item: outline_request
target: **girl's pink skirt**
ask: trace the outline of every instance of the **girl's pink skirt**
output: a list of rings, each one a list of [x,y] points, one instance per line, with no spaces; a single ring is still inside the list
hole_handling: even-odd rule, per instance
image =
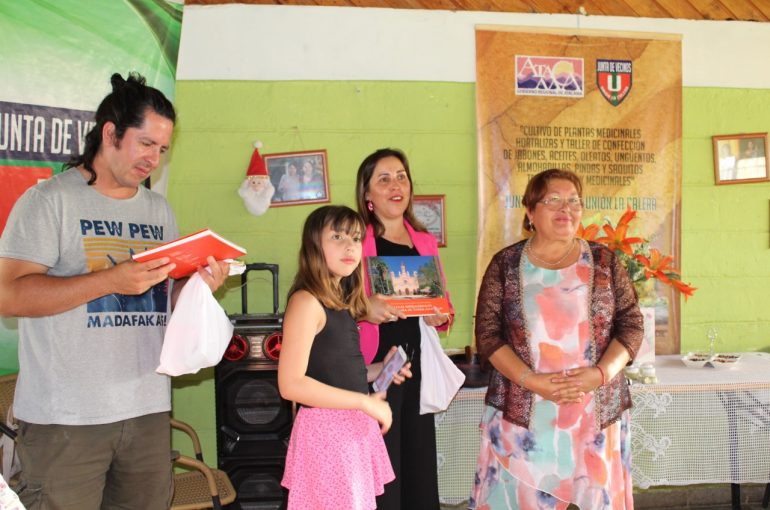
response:
[[[281,484],[289,490],[288,509],[317,510],[329,509],[372,510],[376,508],[375,496],[382,494],[386,483],[392,481],[395,477],[377,421],[361,411],[301,407],[294,422],[287,454],[285,471]]]

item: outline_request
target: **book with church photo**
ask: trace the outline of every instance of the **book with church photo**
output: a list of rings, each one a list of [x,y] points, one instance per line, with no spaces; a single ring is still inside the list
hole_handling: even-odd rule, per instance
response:
[[[432,256],[374,256],[366,258],[366,270],[373,294],[381,294],[390,305],[409,316],[435,315],[437,307],[440,313],[449,313],[450,309],[439,267],[438,257]]]

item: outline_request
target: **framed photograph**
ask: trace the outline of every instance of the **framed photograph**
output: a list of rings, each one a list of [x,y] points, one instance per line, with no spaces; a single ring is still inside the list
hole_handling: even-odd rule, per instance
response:
[[[325,150],[297,152],[269,154],[263,156],[271,182],[275,188],[275,192],[271,202],[271,207],[330,202],[328,179],[327,155]]]
[[[727,184],[734,184],[770,181],[767,165],[767,133],[751,133],[747,134],[712,136],[715,178],[716,185]]]
[[[413,210],[417,218],[428,230],[436,239],[439,247],[443,247],[447,246],[446,233],[445,200],[445,195],[413,195]]]

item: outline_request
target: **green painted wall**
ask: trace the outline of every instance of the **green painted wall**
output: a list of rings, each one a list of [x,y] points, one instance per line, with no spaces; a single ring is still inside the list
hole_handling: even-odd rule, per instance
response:
[[[315,149],[327,149],[332,202],[353,205],[355,173],[361,160],[374,149],[389,146],[402,148],[409,155],[417,194],[446,194],[448,246],[440,252],[458,319],[449,337],[442,338],[445,346],[459,347],[470,344],[474,304],[477,215],[475,100],[474,84],[417,82],[274,82],[178,81],[175,102],[179,113],[168,193],[184,234],[207,226],[249,249],[248,262],[274,262],[280,265],[281,310],[294,272],[302,222],[315,205],[274,208],[258,218],[247,214],[236,191],[243,179],[255,139],[263,142],[262,154]],[[715,324],[720,330],[719,350],[770,350],[770,316],[762,306],[770,285],[770,184],[714,186],[711,135],[767,131],[770,124],[770,90],[684,89],[682,251],[683,277],[700,289],[682,308],[682,351],[708,346],[705,330]],[[213,370],[174,381],[174,414],[198,428],[209,458],[215,458]],[[269,281],[265,276],[251,275],[249,302],[252,312],[270,311]],[[229,314],[240,311],[239,281],[231,281],[228,290],[218,295]]]
[[[759,183],[715,186],[711,136],[737,133],[768,132],[770,128],[770,90],[696,88],[683,90],[683,159],[682,264],[683,274],[700,290],[682,307],[682,327],[681,348],[682,352],[707,347],[706,329],[712,325],[720,329],[716,349],[744,351],[761,350],[770,351],[770,314],[765,307],[770,287],[770,183]]]

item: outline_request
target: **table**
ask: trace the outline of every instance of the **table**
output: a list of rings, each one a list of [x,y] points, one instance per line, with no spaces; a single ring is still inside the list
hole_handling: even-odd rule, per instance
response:
[[[633,384],[631,388],[634,406],[631,412],[632,472],[635,485],[642,488],[658,485],[688,485],[702,483],[733,483],[733,508],[740,508],[738,483],[770,483],[770,353],[744,353],[736,367],[731,369],[699,368],[686,368],[678,355],[657,356],[655,363],[658,383],[651,385]]]
[[[472,489],[480,443],[479,425],[484,406],[484,399],[487,387],[479,388],[463,388],[458,392],[446,412],[435,414],[437,452],[438,488],[441,503],[455,505],[468,500]]]
[[[635,486],[643,488],[659,485],[686,485],[702,483],[770,483],[770,353],[746,353],[734,369],[688,368],[683,365],[678,355],[656,357],[657,385],[632,384],[631,389],[634,406],[631,412],[632,450],[632,473]],[[483,411],[486,388],[468,389],[462,388],[446,412],[436,414],[436,433],[438,460],[439,493],[442,503],[457,504],[467,499],[471,491],[479,446],[478,424]]]

